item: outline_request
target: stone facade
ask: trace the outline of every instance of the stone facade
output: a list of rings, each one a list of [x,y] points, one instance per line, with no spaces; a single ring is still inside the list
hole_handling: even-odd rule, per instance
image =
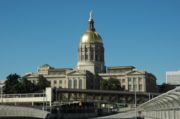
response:
[[[107,69],[107,73],[100,73],[99,76],[103,77],[101,78],[107,80],[111,78],[113,78],[118,79],[122,87],[127,91],[135,91],[135,90],[139,92],[156,92],[156,77],[154,75],[144,71],[140,71],[136,69],[132,66],[122,66],[118,67],[108,67]]]
[[[92,18],[92,13],[88,21],[88,29],[82,36],[80,40],[80,42],[78,50],[78,61],[77,65],[74,69],[68,68],[59,68],[61,69],[54,68],[47,64],[43,65],[39,67],[37,73],[34,74],[32,73],[25,76],[30,80],[35,83],[37,83],[38,77],[39,75],[43,75],[46,79],[50,81],[52,87],[62,88],[81,89],[99,89],[100,85],[100,80],[107,80],[111,78],[115,78],[120,80],[119,81],[124,89],[128,91],[134,91],[136,88],[136,91],[147,92],[155,92],[156,90],[156,80],[155,76],[149,73],[144,71],[140,71],[136,69],[132,66],[118,67],[110,67],[106,68],[105,64],[104,55],[104,49],[103,42],[101,37],[95,30],[94,26],[94,22]]]
[[[28,74],[25,76],[34,83],[37,83],[39,74],[40,75],[42,75],[51,83],[51,87],[62,88],[79,89],[97,89],[99,85],[99,84],[94,82],[97,81],[93,79],[95,79],[95,77],[90,71],[86,70],[75,70],[68,68],[58,69],[51,67],[48,65],[44,65],[40,67],[39,66],[38,72],[33,74],[34,73]],[[96,84],[98,85],[95,85]]]

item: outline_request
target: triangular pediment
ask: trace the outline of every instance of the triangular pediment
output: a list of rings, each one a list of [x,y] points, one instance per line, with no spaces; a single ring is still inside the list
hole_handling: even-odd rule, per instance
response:
[[[141,75],[146,73],[143,71],[139,71],[135,70],[133,71],[127,72],[127,75]]]
[[[81,75],[87,73],[84,71],[78,70],[74,70],[66,74],[69,76],[76,75]]]

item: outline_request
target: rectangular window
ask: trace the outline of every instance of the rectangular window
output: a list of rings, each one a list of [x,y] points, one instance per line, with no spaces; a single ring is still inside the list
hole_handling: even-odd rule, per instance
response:
[[[142,83],[142,78],[140,77],[138,77],[139,83]]]
[[[128,78],[128,82],[131,82],[131,78]]]
[[[130,91],[132,90],[132,86],[130,85],[128,85],[129,92]]]
[[[88,56],[89,55],[85,54],[85,60],[88,60]]]
[[[133,88],[134,92],[136,90],[137,92],[137,85],[134,85],[134,90]]]
[[[133,83],[136,84],[136,78],[134,76],[133,81]]]
[[[122,79],[122,83],[125,83],[125,79]]]
[[[139,87],[139,91],[142,91],[142,84],[140,84]]]
[[[36,80],[32,80],[32,83],[36,84]]]
[[[93,54],[91,54],[91,60],[93,60]]]

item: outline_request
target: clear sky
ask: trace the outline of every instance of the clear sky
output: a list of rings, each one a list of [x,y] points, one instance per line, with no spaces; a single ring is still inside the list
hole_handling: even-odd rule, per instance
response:
[[[94,18],[96,31],[99,32],[102,37],[104,42],[106,66],[123,66],[132,65],[136,67],[140,70],[144,70],[153,73],[157,77],[157,81],[159,84],[165,81],[165,71],[180,70],[180,0],[0,0],[0,80],[5,79],[8,74],[15,73],[22,75],[27,72],[36,72],[38,66],[47,63],[54,67],[68,67],[72,68],[76,66],[77,62],[77,51],[81,35],[87,30],[87,22],[89,15],[89,11],[93,10],[93,14]]]

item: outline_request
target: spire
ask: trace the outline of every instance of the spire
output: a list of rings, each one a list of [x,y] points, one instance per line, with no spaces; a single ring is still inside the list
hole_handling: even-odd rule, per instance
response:
[[[95,31],[93,18],[93,14],[91,10],[89,14],[88,27],[88,31]]]

